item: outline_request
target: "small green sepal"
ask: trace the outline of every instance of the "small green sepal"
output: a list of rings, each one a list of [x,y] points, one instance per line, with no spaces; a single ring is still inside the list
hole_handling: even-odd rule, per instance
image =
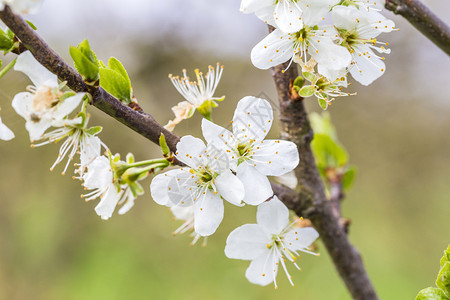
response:
[[[318,101],[319,105],[323,110],[327,110],[328,106],[328,102],[323,98],[318,98]]]
[[[303,86],[299,91],[299,95],[303,97],[309,97],[313,95],[315,91],[315,87],[311,85],[307,85],[309,86]]]
[[[445,293],[447,297],[450,297],[450,262],[447,261],[441,268],[436,280],[436,285]]]

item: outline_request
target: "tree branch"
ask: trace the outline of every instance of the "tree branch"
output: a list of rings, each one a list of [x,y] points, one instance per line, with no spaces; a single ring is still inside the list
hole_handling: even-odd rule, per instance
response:
[[[162,126],[149,114],[139,112],[123,104],[113,96],[108,93],[100,87],[94,87],[86,85],[81,76],[70,66],[52,49],[39,36],[20,16],[14,14],[7,5],[4,10],[0,12],[0,18],[16,35],[20,40],[24,47],[20,50],[30,50],[38,62],[55,74],[63,81],[67,81],[67,85],[76,92],[87,92],[91,94],[93,98],[93,105],[135,131],[157,144],[159,144],[159,138],[162,132],[164,134],[168,145],[173,153],[180,138]]]
[[[289,87],[292,81],[299,75],[296,67],[291,67],[283,73],[289,64],[285,63],[271,69],[278,93],[280,109],[281,138],[292,141],[297,145],[300,155],[300,163],[295,172],[299,182],[296,196],[289,193],[289,198],[293,200],[288,205],[300,216],[309,218],[320,235],[340,275],[354,299],[372,300],[378,298],[364,267],[362,260],[358,252],[350,243],[340,221],[340,216],[336,214],[331,201],[327,199],[324,186],[318,171],[310,145],[313,138],[313,132],[309,123],[303,101],[291,95]]]
[[[440,48],[448,55],[450,55],[450,27],[427,7],[426,5],[419,0],[386,0],[385,8],[393,12],[402,16],[406,19],[424,35]]]

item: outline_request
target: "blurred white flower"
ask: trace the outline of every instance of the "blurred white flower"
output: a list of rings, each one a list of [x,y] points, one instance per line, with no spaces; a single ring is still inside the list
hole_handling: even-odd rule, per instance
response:
[[[335,6],[332,11],[332,15],[333,23],[338,31],[339,41],[341,45],[347,48],[352,57],[352,62],[349,70],[353,78],[364,85],[368,85],[381,76],[385,71],[384,57],[379,56],[372,50],[376,50],[379,53],[390,53],[390,50],[384,48],[385,43],[377,41],[376,37],[383,32],[390,32],[396,29],[393,21],[387,19],[376,11],[367,11],[351,6]],[[377,44],[383,45],[378,48]]]
[[[15,136],[13,132],[4,124],[3,124],[0,116],[0,139],[3,140],[8,141],[14,138]]]
[[[244,196],[244,187],[240,180],[230,171],[227,157],[223,149],[206,146],[202,140],[189,136],[183,136],[177,146],[176,157],[189,167],[172,170],[162,174],[157,175],[151,182],[151,193],[154,201],[161,205],[165,205],[169,207],[178,205],[183,207],[194,206],[194,228],[196,233],[202,236],[208,236],[214,233],[220,224],[223,218],[224,208],[222,198],[235,205],[240,206]]]
[[[203,134],[208,144],[214,145],[220,149],[225,149],[230,163],[230,168],[235,171],[238,177],[244,185],[245,189],[245,195],[244,202],[253,205],[258,205],[272,196],[273,192],[267,176],[279,176],[287,173],[293,170],[299,164],[299,155],[298,150],[295,144],[289,141],[279,140],[264,140],[270,129],[273,122],[273,113],[272,108],[269,102],[263,99],[247,96],[240,100],[235,111],[232,123],[232,132],[203,118],[202,127]]]
[[[246,272],[247,279],[252,283],[265,286],[273,281],[276,288],[277,287],[276,278],[280,262],[284,270],[290,283],[294,286],[290,275],[287,270],[285,262],[286,259],[292,262],[299,271],[300,267],[296,264],[296,260],[299,256],[298,250],[315,255],[319,255],[308,250],[308,247],[317,239],[319,235],[315,229],[311,227],[299,228],[291,228],[294,223],[289,226],[289,212],[286,206],[275,196],[272,200],[265,202],[258,206],[257,213],[257,224],[248,224],[238,227],[228,236],[225,249],[225,255],[229,258],[247,260],[252,260]]]
[[[3,10],[5,5],[7,5],[11,8],[14,13],[21,14],[33,14],[37,12],[40,8],[41,7],[44,0],[0,0],[0,10]]]
[[[14,69],[23,72],[30,78],[34,85],[27,88],[32,92],[22,92],[16,95],[12,101],[12,105],[16,112],[26,120],[26,129],[28,130],[31,142],[41,139],[45,131],[50,127],[53,122],[61,121],[79,105],[85,95],[84,93],[76,93],[75,95],[68,97],[59,89],[57,76],[53,74],[38,62],[28,50],[18,56]]]

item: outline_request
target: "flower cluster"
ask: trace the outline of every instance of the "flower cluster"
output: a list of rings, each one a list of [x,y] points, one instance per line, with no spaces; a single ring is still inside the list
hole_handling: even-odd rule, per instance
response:
[[[342,87],[346,87],[346,77],[349,72],[354,79],[364,85],[368,85],[381,76],[385,71],[384,57],[380,56],[391,51],[383,47],[389,44],[378,41],[377,37],[382,33],[396,30],[393,22],[379,13],[380,9],[375,2],[359,0],[268,0],[264,1],[248,0],[241,0],[241,11],[245,13],[253,13],[266,23],[274,26],[276,29],[254,47],[251,53],[251,60],[257,68],[266,69],[288,61],[290,65],[293,61],[302,66],[303,71],[315,73],[314,66],[317,62],[317,72],[316,77],[321,79],[328,86],[328,90],[318,86],[313,82],[311,86],[306,86],[307,90],[301,95],[305,97],[314,95],[320,100],[325,101],[327,105],[320,105],[324,108],[336,97],[350,95],[341,91]],[[312,70],[306,67],[311,59],[314,63]]]
[[[246,244],[241,240],[248,232],[241,228],[253,227],[258,225],[245,225],[235,230],[228,239],[229,243],[225,251],[226,255],[231,258],[248,259],[255,259],[248,271],[247,278],[254,283],[265,285],[275,280],[278,262],[289,253],[289,259],[294,262],[298,251],[304,251],[319,236],[313,228],[299,230],[299,235],[290,233],[290,226],[283,223],[289,221],[288,209],[274,196],[268,176],[281,176],[290,172],[299,164],[299,154],[296,145],[290,141],[265,139],[273,123],[273,111],[269,101],[249,96],[239,100],[231,125],[231,131],[206,119],[202,120],[202,129],[206,144],[200,139],[190,136],[183,136],[177,146],[176,158],[187,166],[157,175],[151,182],[151,195],[156,203],[170,207],[176,219],[184,220],[183,225],[176,230],[174,234],[192,231],[193,244],[200,238],[212,235],[218,228],[224,217],[224,200],[236,206],[242,206],[246,204],[258,206],[258,222],[262,226],[258,233],[262,244],[254,243],[254,231],[249,233],[251,240]],[[266,268],[275,270],[262,280],[258,278],[264,275]],[[299,241],[285,249],[284,244],[295,238]],[[249,253],[260,253],[261,256],[249,256]],[[260,251],[261,245],[269,251]],[[272,220],[265,223],[265,218]],[[287,272],[284,262],[281,263]]]
[[[147,176],[150,170],[156,167],[163,167],[169,165],[166,159],[139,162],[135,163],[132,155],[127,155],[127,162],[120,161],[120,155],[112,156],[109,150],[102,156],[102,149],[109,149],[97,136],[102,130],[101,126],[88,127],[89,115],[86,111],[88,96],[84,93],[75,93],[71,91],[63,91],[64,83],[58,83],[58,78],[38,62],[28,50],[18,57],[13,69],[24,73],[33,81],[33,86],[28,86],[27,91],[17,94],[12,101],[12,105],[16,112],[26,120],[25,126],[28,131],[33,148],[64,140],[61,146],[56,160],[50,169],[52,170],[67,158],[62,174],[66,172],[70,164],[78,155],[79,159],[76,166],[74,179],[82,180],[86,190],[92,190],[87,194],[82,196],[86,201],[101,198],[95,209],[96,213],[103,219],[110,218],[117,205],[122,205],[118,214],[124,214],[132,207],[137,196],[143,194],[143,189],[138,182]],[[5,125],[0,122],[0,139],[11,139],[14,135]],[[70,117],[81,104],[81,108],[74,116]]]

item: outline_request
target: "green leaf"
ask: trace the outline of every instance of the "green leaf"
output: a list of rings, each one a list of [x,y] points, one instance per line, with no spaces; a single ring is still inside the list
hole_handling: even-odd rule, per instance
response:
[[[120,100],[124,101],[127,104],[131,102],[131,87],[126,79],[118,72],[114,70],[107,68],[102,68],[102,66],[99,70],[100,78],[100,85],[108,92]]]
[[[450,262],[450,244],[447,249],[444,252],[444,254],[440,261],[440,264],[442,268],[446,262]]]
[[[124,67],[121,63],[120,61],[113,57],[111,57],[108,62],[108,67],[113,70],[121,74],[123,78],[127,81],[128,84],[131,88],[131,82],[127,72]]]
[[[159,139],[159,143],[164,157],[168,156],[170,154],[170,150],[168,146],[166,141],[165,136],[162,132]]]
[[[76,47],[70,46],[69,51],[71,56],[74,61],[75,67],[80,74],[82,75],[84,80],[88,82],[96,82],[99,78],[99,64],[95,54],[91,49],[89,44],[86,39]]]
[[[328,136],[323,134],[315,134],[313,140],[311,144],[314,155],[318,166],[325,169],[329,167],[336,168],[345,166],[348,162],[348,156],[344,148],[334,141]]]
[[[324,110],[326,110],[328,107],[328,103],[325,99],[321,98],[318,98],[318,102],[320,107]]]
[[[310,116],[310,121],[314,132],[320,134],[324,134],[330,136],[333,140],[338,141],[337,138],[336,130],[334,126],[331,121],[331,117],[329,113],[325,112],[324,112],[320,114],[316,113],[311,113]]]
[[[127,73],[124,67],[118,60],[113,57],[109,58],[108,67],[100,67],[99,73],[100,75],[100,85],[108,92],[120,100],[128,104],[132,101],[131,88],[131,83]],[[99,65],[104,65],[101,61]]]
[[[436,280],[436,285],[448,296],[446,297],[450,297],[450,262],[446,261],[444,265],[441,267],[440,271]]]
[[[344,190],[348,190],[352,185],[355,177],[356,175],[356,167],[352,166],[350,167],[348,167],[344,173],[342,179],[342,185],[344,189]]]
[[[6,33],[2,30],[0,28],[0,50],[7,51],[12,50],[10,49],[14,46],[14,42],[12,38]]]
[[[449,300],[449,298],[445,295],[443,291],[437,288],[431,287],[427,288],[426,288],[420,291],[419,292],[416,297],[415,300]]]
[[[305,78],[312,83],[314,83],[315,82],[317,77],[316,76],[314,73],[308,72],[304,72],[302,73]]]
[[[26,21],[31,28],[36,31],[37,29],[37,28],[31,21],[27,20]]]
[[[313,95],[315,91],[315,87],[310,85],[302,87],[299,91],[299,95],[303,97],[309,97]]]

